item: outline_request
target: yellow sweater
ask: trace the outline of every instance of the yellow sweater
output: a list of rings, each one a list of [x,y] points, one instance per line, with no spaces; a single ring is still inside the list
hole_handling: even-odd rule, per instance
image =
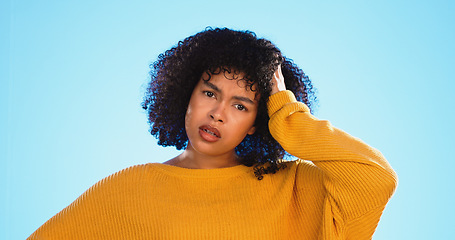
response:
[[[395,189],[397,178],[394,172],[380,153],[359,140],[334,127],[327,121],[318,120],[310,114],[306,105],[296,101],[292,92],[284,91],[271,96],[269,100],[270,130],[275,139],[291,154],[305,160],[290,161],[286,163],[288,167],[273,174],[266,174],[261,181],[257,180],[251,167],[239,166],[217,169],[188,169],[155,163],[133,166],[112,175],[95,184],[74,202],[48,221],[27,239],[353,239],[358,240],[371,238],[386,204]]]

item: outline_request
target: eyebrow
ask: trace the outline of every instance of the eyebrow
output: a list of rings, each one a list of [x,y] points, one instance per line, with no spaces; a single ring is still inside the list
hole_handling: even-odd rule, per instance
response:
[[[251,104],[255,105],[254,104],[254,102],[250,99],[246,97],[240,96],[234,96],[233,99],[234,99],[245,102]],[[215,85],[211,83],[208,81],[203,81],[204,85],[205,85],[216,91],[220,93],[222,93],[221,89],[220,89]]]

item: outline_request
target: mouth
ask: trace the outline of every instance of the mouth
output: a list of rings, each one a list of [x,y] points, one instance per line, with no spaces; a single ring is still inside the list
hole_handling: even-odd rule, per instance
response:
[[[216,141],[221,138],[220,132],[215,128],[208,125],[204,125],[199,128],[199,131],[202,138],[207,141],[212,142]]]
[[[220,134],[218,130],[218,129],[215,128],[208,125],[203,125],[205,126],[201,126],[200,129],[205,132],[219,138],[221,138]]]

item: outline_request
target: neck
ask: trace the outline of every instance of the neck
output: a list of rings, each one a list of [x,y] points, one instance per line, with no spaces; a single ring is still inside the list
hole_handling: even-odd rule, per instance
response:
[[[221,155],[214,156],[206,155],[200,153],[196,151],[189,146],[183,153],[172,159],[164,163],[166,164],[181,167],[195,169],[210,169],[232,167],[240,164],[237,156],[234,151]]]

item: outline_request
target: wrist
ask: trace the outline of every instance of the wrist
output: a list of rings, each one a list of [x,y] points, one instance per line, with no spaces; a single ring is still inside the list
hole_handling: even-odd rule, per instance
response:
[[[286,89],[284,85],[278,84],[276,85],[278,86],[272,86],[272,91],[271,89],[270,95],[273,95],[277,93],[282,91],[286,91]]]

